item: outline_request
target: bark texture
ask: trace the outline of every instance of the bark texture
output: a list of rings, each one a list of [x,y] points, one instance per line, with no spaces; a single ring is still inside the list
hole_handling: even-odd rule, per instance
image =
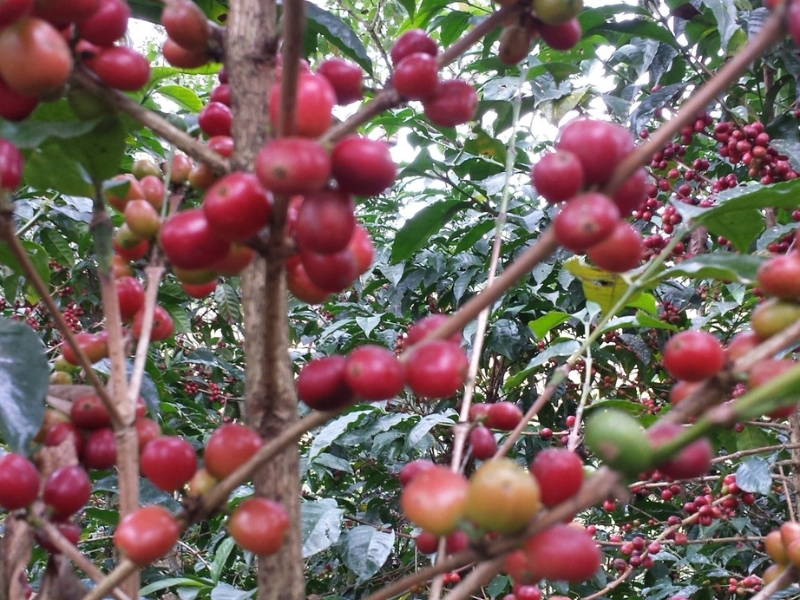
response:
[[[266,440],[271,438],[298,418],[292,371],[288,351],[288,326],[285,272],[283,259],[285,203],[277,202],[265,258],[258,259],[243,275],[243,305],[246,336],[246,406],[248,423],[257,429]],[[232,163],[234,170],[252,170],[254,158],[268,136],[267,99],[274,77],[276,42],[276,11],[274,0],[236,0],[231,2],[226,53],[226,63],[231,84],[234,121],[235,152]],[[294,445],[260,470],[255,477],[256,493],[281,502],[289,512],[292,527],[280,552],[272,556],[260,557],[258,567],[259,600],[300,600],[306,595],[301,551],[299,450]]]

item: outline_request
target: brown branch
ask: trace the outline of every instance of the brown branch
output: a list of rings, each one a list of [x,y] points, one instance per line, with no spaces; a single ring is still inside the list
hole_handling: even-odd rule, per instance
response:
[[[97,80],[94,76],[84,69],[79,67],[74,70],[69,82],[80,87],[114,107],[126,113],[161,137],[178,147],[188,155],[198,161],[207,164],[218,176],[230,171],[229,161],[155,113],[142,106],[123,93],[108,88]]]
[[[471,596],[473,592],[492,579],[495,575],[501,571],[504,561],[502,556],[497,558],[479,563],[450,593],[445,596],[445,600],[468,600]]]
[[[165,272],[165,268],[158,258],[157,263],[149,265],[145,270],[147,277],[147,284],[141,332],[137,344],[133,367],[128,389],[128,401],[134,406],[138,400],[144,373],[153,325],[155,308],[160,281]]]
[[[282,76],[280,106],[281,117],[275,137],[281,137],[294,134],[295,130],[296,114],[297,84],[299,73],[299,61],[302,56],[302,46],[304,38],[305,16],[305,3],[294,0],[286,0],[283,5],[284,10],[282,18],[283,32],[282,57]]]
[[[49,542],[54,546],[65,556],[94,581],[99,584],[104,579],[104,574],[85,555],[81,553],[77,547],[67,540],[53,524],[47,521],[43,521],[38,524],[38,528],[44,530]],[[119,600],[131,600],[130,597],[119,588],[115,587],[110,592]]]
[[[115,404],[85,353],[76,340],[71,328],[65,319],[61,311],[54,301],[47,288],[30,259],[27,252],[15,234],[11,212],[1,212],[0,217],[0,236],[9,246],[15,258],[19,263],[26,277],[37,292],[53,318],[57,327],[67,343],[74,351],[79,361],[80,366],[85,370],[87,376],[110,414],[112,422],[115,426],[119,426],[123,421]]]
[[[82,600],[101,600],[110,592],[117,587],[127,578],[138,570],[138,566],[128,559],[123,559],[123,561],[110,573],[97,584]]]

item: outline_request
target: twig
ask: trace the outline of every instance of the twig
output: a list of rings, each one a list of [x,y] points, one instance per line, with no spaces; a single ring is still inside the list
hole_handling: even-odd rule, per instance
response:
[[[138,399],[141,388],[148,352],[154,319],[154,313],[160,281],[166,269],[160,261],[156,264],[152,264],[145,269],[147,277],[147,284],[141,332],[137,344],[133,367],[128,388],[128,399],[134,406]]]
[[[445,596],[445,600],[467,600],[471,595],[473,591],[479,588],[487,582],[500,571],[503,565],[503,557],[501,557],[479,563],[450,593]]]
[[[574,451],[577,447],[584,409],[588,401],[591,390],[593,361],[591,351],[591,346],[586,346],[586,356],[584,364],[585,371],[583,387],[581,397],[575,415],[575,422],[569,435],[567,449]],[[586,334],[587,340],[590,336],[589,325],[587,321],[586,326]]]
[[[754,596],[749,600],[767,600],[772,597],[773,594],[787,587],[797,580],[798,574],[797,570],[793,567],[787,567],[777,578],[767,585],[765,586]]]
[[[138,566],[128,559],[123,559],[121,563],[92,589],[84,596],[82,600],[102,600],[105,596],[108,593],[122,583],[128,577],[138,570]]]
[[[194,159],[208,165],[218,176],[230,171],[229,161],[206,146],[153,112],[142,106],[124,94],[115,90],[111,90],[95,79],[95,77],[79,66],[73,72],[69,82],[82,88],[116,108],[126,113],[164,139],[172,143]]]
[[[784,470],[782,465],[778,465],[780,476],[781,474],[782,484],[783,490],[786,498],[786,502],[790,521],[797,521],[796,517],[792,502],[791,495],[788,488],[787,479],[785,475]]]
[[[77,547],[67,540],[59,530],[51,523],[47,521],[42,521],[38,524],[38,528],[44,530],[49,542],[53,544],[61,553],[72,561],[76,566],[87,574],[95,583],[99,583],[103,580],[104,574],[95,566],[96,565],[80,552]],[[116,587],[110,591],[118,600],[131,600],[129,596],[123,592],[120,588]]]
[[[0,236],[9,246],[15,258],[19,263],[26,277],[36,290],[53,318],[57,327],[67,343],[73,350],[86,374],[104,405],[108,410],[113,424],[119,426],[123,421],[116,406],[85,353],[77,341],[70,327],[52,298],[46,285],[39,275],[29,257],[27,252],[14,233],[12,216],[10,212],[3,211],[0,215],[1,227]]]
[[[293,134],[295,130],[296,112],[295,107],[297,95],[297,83],[299,71],[299,65],[304,37],[305,17],[305,2],[285,1],[284,6],[283,22],[284,28],[283,36],[282,55],[283,59],[280,107],[281,118],[278,126],[277,137]]]

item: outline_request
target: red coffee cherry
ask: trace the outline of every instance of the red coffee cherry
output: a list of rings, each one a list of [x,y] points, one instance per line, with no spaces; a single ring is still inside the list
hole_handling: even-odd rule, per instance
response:
[[[141,452],[140,460],[142,472],[156,487],[167,492],[173,492],[182,488],[192,477],[197,469],[196,453],[192,445],[185,439],[174,436],[166,436],[152,440]]]
[[[690,381],[699,381],[714,375],[724,367],[725,356],[722,346],[718,339],[708,332],[700,330],[687,330],[677,334],[668,341],[664,349],[662,361],[665,369],[675,378]]]
[[[14,453],[10,453],[0,458],[0,507],[10,511],[26,507],[38,497],[39,483],[40,478],[37,468],[24,456]]]
[[[138,566],[145,566],[166,555],[177,542],[180,534],[180,529],[173,515],[165,508],[155,505],[141,508],[129,514],[122,519],[114,534],[114,543],[125,556]]]

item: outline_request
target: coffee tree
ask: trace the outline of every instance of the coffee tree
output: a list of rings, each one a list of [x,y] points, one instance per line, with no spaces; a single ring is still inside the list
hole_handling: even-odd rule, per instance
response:
[[[687,598],[790,595],[800,566],[800,527],[797,523],[800,371],[792,355],[800,334],[798,97],[800,3],[741,6],[713,0],[585,7],[575,0],[459,4],[428,2],[311,4],[296,1],[0,0],[0,216],[2,399],[0,599],[46,598],[411,598]],[[164,26],[157,46],[138,47],[144,20]]]

